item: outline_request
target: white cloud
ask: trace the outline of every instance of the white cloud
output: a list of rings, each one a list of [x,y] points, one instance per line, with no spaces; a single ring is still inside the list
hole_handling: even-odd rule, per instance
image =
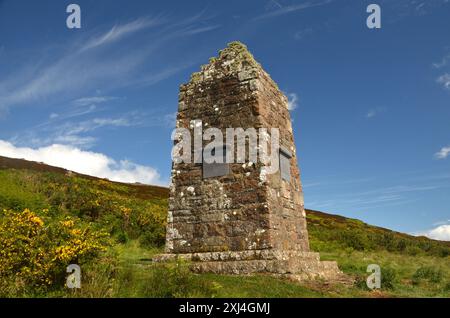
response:
[[[445,73],[447,74],[441,75],[441,76],[437,78],[436,82],[442,85],[445,89],[450,90],[450,75],[449,73]]]
[[[47,133],[44,139],[39,142],[40,146],[56,143],[61,144],[69,144],[75,146],[79,146],[84,148],[88,148],[94,145],[96,138],[89,136],[83,135],[105,127],[131,127],[139,124],[138,119],[132,120],[131,118],[123,117],[116,118],[96,118],[79,122],[66,122],[60,125],[56,125],[49,123],[42,132]]]
[[[119,57],[97,59],[93,59],[77,54],[70,54],[61,58],[54,63],[42,67],[37,71],[27,76],[17,73],[15,77],[6,80],[0,83],[0,108],[7,108],[13,105],[46,100],[51,97],[61,98],[66,94],[77,94],[80,90],[87,89],[99,82],[103,82],[107,86],[120,86],[120,76],[126,76],[140,64],[141,64],[144,58],[144,53],[131,54]]]
[[[446,147],[441,148],[441,150],[436,153],[435,154],[435,158],[440,159],[444,159],[448,157],[450,153],[450,146]]]
[[[275,17],[278,16],[294,12],[299,11],[318,6],[320,6],[328,4],[332,2],[332,0],[324,0],[326,1],[313,2],[313,3],[309,2],[298,4],[291,5],[287,6],[282,6],[278,3],[277,9],[261,15],[254,18],[253,20],[258,20]]]
[[[284,7],[281,4],[275,0],[271,0],[267,3],[266,8],[267,9],[269,10],[274,8],[279,9]]]
[[[96,117],[91,119],[79,120],[73,120],[71,118],[97,111],[92,105],[86,109],[86,106],[69,113],[51,114],[48,120],[33,127],[29,127],[26,131],[14,135],[7,140],[17,146],[24,147],[43,147],[58,144],[69,145],[85,149],[91,148],[99,141],[99,136],[96,132],[100,130],[106,131],[126,129],[132,127],[156,127],[173,128],[175,124],[176,113],[161,113],[149,112],[137,110],[121,114],[115,117]],[[65,120],[70,117],[72,120]]]
[[[98,112],[99,110],[95,104],[90,104],[92,105],[81,106],[77,106],[68,110],[66,110],[62,113],[51,113],[49,117],[50,120],[53,121],[57,120],[60,121],[77,117],[83,116],[91,113]],[[45,123],[40,124],[40,126],[43,126],[49,123],[47,122],[43,122]]]
[[[171,113],[164,115],[164,121],[167,125],[169,127],[174,128],[176,125],[177,112],[172,112],[174,113]]]
[[[446,66],[450,60],[450,54],[446,55],[448,56],[444,56],[440,62],[437,62],[432,64],[434,68],[439,69]]]
[[[53,138],[46,138],[46,140],[42,140],[38,138],[34,139],[34,144],[50,144],[55,143],[75,146],[85,148],[90,148],[97,142],[97,138],[90,136],[82,136],[76,135],[64,134],[62,135],[58,135]]]
[[[103,103],[116,99],[116,97],[108,96],[95,96],[93,97],[85,97],[77,99],[72,102],[73,105],[78,106],[88,106],[94,104],[98,104]]]
[[[385,111],[385,108],[381,107],[377,107],[377,108],[372,109],[368,111],[365,117],[369,119],[374,117]]]
[[[159,69],[143,72],[143,66],[150,65],[152,58],[156,51],[171,43],[176,42],[176,38],[190,36],[211,30],[218,26],[203,25],[197,28],[198,22],[204,22],[201,14],[193,17],[169,24],[163,22],[161,18],[151,19],[138,19],[129,23],[115,26],[105,33],[95,36],[76,38],[65,46],[50,59],[43,59],[38,61],[26,62],[7,75],[0,74],[0,112],[6,112],[10,107],[28,103],[39,104],[57,102],[62,102],[89,91],[94,87],[106,91],[126,86],[147,85],[152,85],[169,77],[189,65],[176,66],[158,65]],[[160,24],[165,25],[147,36],[148,41],[133,42],[128,46],[125,54],[119,50],[109,50],[105,52],[100,51],[107,44],[115,44],[139,31],[147,30],[151,26]],[[94,100],[80,100],[78,104],[91,101],[103,102],[99,97]],[[42,48],[43,52],[49,48]]]
[[[289,110],[293,110],[297,108],[299,101],[298,95],[295,93],[289,93],[287,97],[288,97],[288,108]]]
[[[433,223],[434,226],[438,226],[443,225],[450,224],[450,219],[442,221],[440,221]]]
[[[192,65],[192,63],[185,63],[185,64],[173,67],[169,66],[163,70],[162,71],[143,76],[136,81],[129,82],[131,83],[135,86],[149,86],[159,82],[168,78],[182,70],[186,69]]]
[[[220,25],[211,25],[213,26],[197,27],[188,28],[182,32],[183,34],[188,35],[194,35],[205,32],[211,31],[220,27]]]
[[[102,35],[97,37],[93,38],[84,45],[81,50],[82,51],[94,48],[111,43],[115,42],[128,35],[137,32],[146,28],[158,25],[162,23],[162,20],[158,18],[153,19],[145,18],[141,18],[125,24],[118,25],[114,25],[109,31]]]
[[[114,181],[131,183],[138,182],[146,184],[165,184],[161,180],[157,170],[149,166],[145,166],[136,164],[127,160],[123,160],[117,161],[103,154],[89,151],[85,151],[75,147],[57,144],[45,147],[35,149],[26,147],[17,147],[6,141],[0,140],[0,155],[12,158],[24,159],[39,162],[84,174],[108,179]]]
[[[375,116],[376,115],[376,111],[375,110],[371,110],[366,114],[366,118],[371,118]]]
[[[450,241],[450,225],[440,225],[435,228],[425,232],[417,233],[416,235],[426,236],[426,237],[437,240],[446,241]]]
[[[313,29],[311,28],[307,28],[302,30],[297,31],[294,35],[294,37],[296,40],[300,40],[312,34],[313,33]]]
[[[53,143],[71,145],[86,148],[92,147],[96,143],[96,138],[89,136],[84,136],[81,134],[86,134],[105,127],[130,127],[140,124],[137,118],[133,119],[125,117],[120,117],[116,118],[96,118],[75,123],[69,122],[56,126],[51,124],[47,127],[50,130],[44,130],[51,133],[46,136],[45,140],[41,140],[41,143],[49,145]]]

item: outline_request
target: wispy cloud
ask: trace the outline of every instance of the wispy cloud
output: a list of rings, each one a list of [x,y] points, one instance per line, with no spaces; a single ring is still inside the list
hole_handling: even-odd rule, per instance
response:
[[[303,183],[303,188],[308,188],[317,187],[323,185],[323,183],[321,182],[312,182],[308,183]]]
[[[216,29],[220,27],[220,25],[212,25],[212,26],[194,27],[190,27],[182,31],[182,34],[187,35],[194,35],[205,32],[211,31]]]
[[[128,114],[121,117],[111,118],[96,118],[85,120],[78,122],[65,122],[59,125],[48,125],[44,131],[45,138],[41,143],[46,144],[57,143],[66,144],[85,147],[86,148],[92,147],[96,141],[96,138],[87,134],[103,128],[119,128],[130,127],[140,125],[140,120],[138,115]]]
[[[147,75],[144,75],[134,81],[132,79],[131,82],[133,85],[142,87],[143,86],[150,86],[155,84],[168,78],[169,78],[175,74],[193,65],[193,63],[189,62],[184,63],[184,64],[176,66],[170,66],[166,68],[161,71],[152,73]]]
[[[317,180],[310,185],[307,182],[304,186],[306,195],[312,200],[307,202],[307,207],[314,209],[329,209],[333,211],[355,211],[379,209],[385,207],[389,207],[406,205],[417,201],[421,193],[440,189],[440,188],[449,186],[448,184],[431,180],[427,182],[422,181],[422,184],[410,185],[396,185],[384,187],[378,187],[373,184],[380,184],[380,179],[374,178],[364,178],[349,180],[342,180],[338,178],[330,181],[327,177],[328,180]],[[363,192],[356,189],[366,188]]]
[[[328,4],[332,2],[332,0],[324,0],[326,1],[307,2],[305,3],[286,6],[282,6],[278,3],[277,9],[271,11],[260,15],[254,18],[253,20],[258,20],[276,17],[279,16],[295,12],[305,10],[310,8],[324,5]]]
[[[368,119],[373,118],[381,113],[385,112],[386,109],[383,107],[380,107],[372,109],[367,112],[365,117]]]
[[[76,40],[67,45],[63,52],[41,63],[26,63],[7,77],[2,77],[0,73],[0,111],[4,112],[12,106],[24,104],[37,104],[53,102],[64,102],[77,96],[84,95],[94,87],[106,92],[114,89],[134,85],[152,85],[169,77],[188,66],[188,62],[178,66],[154,66],[148,71],[149,62],[156,51],[175,41],[178,37],[192,36],[215,29],[217,25],[208,25],[200,14],[192,17],[174,22],[167,22],[160,18],[141,18],[125,24],[118,24],[102,34]],[[107,45],[116,44],[140,31],[148,32],[155,25],[161,26],[147,35],[149,41],[134,41],[127,50],[120,49],[103,52],[99,50]],[[79,103],[90,102],[86,100]]]
[[[10,139],[10,142],[19,145],[31,145],[36,147],[42,147],[57,143],[59,144],[68,145],[79,147],[86,149],[93,147],[97,143],[97,138],[93,135],[96,130],[109,128],[110,129],[132,127],[141,125],[142,116],[134,112],[115,117],[100,117],[78,121],[71,121],[78,116],[67,117],[67,115],[55,116],[48,121],[30,128],[24,133],[17,135]]]
[[[422,0],[424,1],[416,0],[398,0],[394,1],[390,0],[378,0],[379,3],[384,10],[389,10],[390,14],[391,13],[387,20],[390,22],[394,22],[409,16],[421,16],[431,14],[438,10],[443,6],[450,4],[450,0]]]
[[[76,135],[64,134],[62,135],[57,135],[53,138],[48,137],[44,140],[38,139],[36,138],[31,141],[35,144],[58,144],[67,145],[84,148],[85,149],[92,148],[97,141],[97,138],[90,136],[84,136]]]
[[[125,24],[119,24],[115,25],[107,32],[101,35],[91,38],[86,44],[81,47],[80,51],[83,51],[99,47],[105,45],[113,43],[127,36],[144,29],[162,24],[165,21],[159,17],[155,18],[140,18]]]
[[[72,104],[76,106],[88,106],[88,105],[104,103],[118,98],[111,96],[94,96],[92,97],[87,97],[79,98],[73,101]]]
[[[142,59],[137,55],[132,54],[128,56],[97,59],[89,56],[80,57],[78,54],[70,54],[62,57],[55,63],[43,66],[28,77],[24,77],[19,74],[19,78],[13,80],[17,83],[5,82],[0,82],[0,107],[9,107],[14,105],[45,100],[56,95],[61,96],[66,93],[78,93],[80,90],[94,86],[96,83],[104,81],[106,85],[115,85],[120,84],[119,75],[125,76],[138,65],[141,63]]]
[[[288,101],[288,108],[289,110],[293,110],[297,108],[298,107],[299,99],[298,95],[295,93],[289,93],[288,95],[287,93]]]
[[[327,177],[324,177],[320,179],[312,180],[303,183],[303,187],[305,188],[318,187],[324,188],[331,187],[335,187],[345,185],[351,185],[367,183],[372,181],[376,181],[376,178],[372,177],[367,177],[348,179],[345,180],[341,178],[336,178],[336,176],[331,176]]]
[[[441,221],[440,221],[433,223],[433,226],[438,226],[443,225],[450,224],[450,219],[445,220]]]
[[[375,116],[376,115],[376,111],[375,110],[371,110],[366,114],[366,118],[371,118]]]
[[[446,159],[450,154],[450,146],[446,147],[442,147],[438,152],[434,154],[434,157],[437,159]]]
[[[128,127],[134,125],[128,118],[124,117],[120,117],[118,118],[96,118],[84,121],[74,124],[70,123],[66,123],[66,124],[60,127],[61,132],[64,131],[67,135],[72,135],[89,132],[96,130],[100,128],[108,126],[113,127]]]
[[[81,107],[79,111],[59,114],[51,113],[50,119],[26,130],[25,132],[14,135],[9,141],[15,145],[22,146],[45,147],[54,144],[68,145],[88,149],[92,148],[99,142],[98,135],[98,131],[106,131],[120,129],[150,127],[159,127],[170,128],[174,127],[175,113],[148,112],[137,110],[111,116],[112,115],[100,116],[100,111],[95,108],[91,111],[93,105]],[[97,117],[91,118],[82,115],[89,114],[98,111]],[[103,111],[104,115],[107,112]]]
[[[101,110],[94,104],[90,104],[92,105],[87,105],[85,106],[72,108],[62,113],[56,113],[54,112],[49,115],[49,118],[52,123],[57,120],[58,121],[60,121],[83,116],[97,112]],[[45,122],[40,124],[37,126],[44,126],[49,124],[49,122]]]
[[[269,9],[274,7],[279,8],[283,8],[283,7],[278,1],[274,0],[270,0],[265,7]]]
[[[311,28],[307,28],[300,30],[296,32],[295,31],[294,38],[296,40],[301,40],[310,35],[313,33],[313,29]]]
[[[433,67],[437,69],[443,68],[443,67],[447,66],[450,60],[450,54],[449,54],[445,56],[444,56],[440,62],[436,62],[432,64]]]
[[[442,85],[445,89],[450,90],[450,75],[449,73],[445,73],[437,78],[436,81],[437,83]]]
[[[438,187],[440,186],[432,184],[434,185],[400,185],[388,187],[365,191],[359,192],[354,192],[351,194],[357,196],[378,195],[397,195],[405,193],[415,192],[419,192],[433,190],[440,188]]]
[[[98,107],[98,105],[111,101],[117,100],[117,97],[109,96],[97,96],[93,97],[85,97],[77,99],[72,101],[68,107],[59,113],[54,112],[49,115],[50,122],[44,122],[37,126],[38,127],[47,126],[51,121],[52,125],[55,121],[60,121],[74,118],[83,116],[97,112],[101,111],[103,109]]]
[[[177,112],[175,112],[168,114],[164,115],[164,122],[166,123],[168,127],[175,128],[176,124]]]

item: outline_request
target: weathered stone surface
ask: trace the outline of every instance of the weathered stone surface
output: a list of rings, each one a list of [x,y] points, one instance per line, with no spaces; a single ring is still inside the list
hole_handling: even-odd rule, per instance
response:
[[[295,280],[299,280],[319,278],[334,280],[341,277],[342,275],[337,266],[336,262],[328,261],[320,261],[319,253],[309,252],[304,252],[296,250],[246,250],[248,251],[213,252],[182,254],[165,254],[159,255],[153,259],[158,262],[169,261],[173,261],[179,259],[191,261],[191,269],[195,272],[208,272],[220,274],[227,274],[244,275],[254,273],[268,273],[276,275],[288,275]]]
[[[201,71],[193,74],[189,83],[180,86],[177,127],[193,130],[198,123],[191,120],[202,120],[203,130],[209,127],[219,128],[225,137],[227,128],[267,128],[278,128],[280,132],[280,146],[289,154],[290,180],[282,179],[280,173],[266,174],[261,163],[229,163],[229,175],[203,179],[202,164],[194,163],[173,164],[172,179],[167,222],[166,254],[158,256],[155,260],[162,261],[180,257],[193,261],[193,270],[220,273],[247,274],[254,272],[266,272],[276,274],[296,274],[300,277],[329,277],[340,274],[336,263],[320,262],[318,253],[310,253],[303,201],[302,189],[287,98],[278,88],[276,84],[241,43],[233,42],[208,64],[201,67]],[[258,134],[262,140],[268,136]]]

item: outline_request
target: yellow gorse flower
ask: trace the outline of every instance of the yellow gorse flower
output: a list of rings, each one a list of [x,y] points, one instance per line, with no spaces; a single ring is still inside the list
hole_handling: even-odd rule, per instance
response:
[[[3,210],[3,214],[0,220],[0,279],[11,277],[27,284],[38,285],[49,285],[53,283],[52,278],[57,273],[64,273],[67,263],[94,256],[97,252],[105,250],[105,243],[102,238],[107,237],[106,233],[80,228],[73,219],[69,218],[59,222],[48,222],[44,228],[44,219],[28,209],[21,212]]]
[[[63,221],[61,222],[64,227],[71,228],[74,226],[74,221],[72,220],[65,220],[67,221]]]

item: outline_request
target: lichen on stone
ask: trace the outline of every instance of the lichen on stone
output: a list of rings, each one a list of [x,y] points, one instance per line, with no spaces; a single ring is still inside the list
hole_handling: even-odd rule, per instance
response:
[[[197,83],[211,78],[214,73],[216,77],[220,78],[222,74],[220,73],[233,73],[238,72],[245,68],[260,67],[260,64],[255,60],[253,56],[248,50],[246,45],[237,41],[232,42],[224,49],[219,51],[218,57],[211,57],[208,64],[201,66],[201,71],[193,73],[191,76],[190,83]],[[220,70],[216,70],[216,64],[219,69]]]
[[[191,78],[191,82],[193,83],[200,82],[202,79],[202,73],[200,72],[194,72],[193,74],[192,72]]]
[[[246,64],[250,66],[255,66],[253,67],[261,66],[256,61],[253,56],[248,50],[246,45],[238,41],[230,42],[227,47],[219,52],[219,59],[234,59],[234,63],[231,64],[233,70],[241,68],[242,64]]]

